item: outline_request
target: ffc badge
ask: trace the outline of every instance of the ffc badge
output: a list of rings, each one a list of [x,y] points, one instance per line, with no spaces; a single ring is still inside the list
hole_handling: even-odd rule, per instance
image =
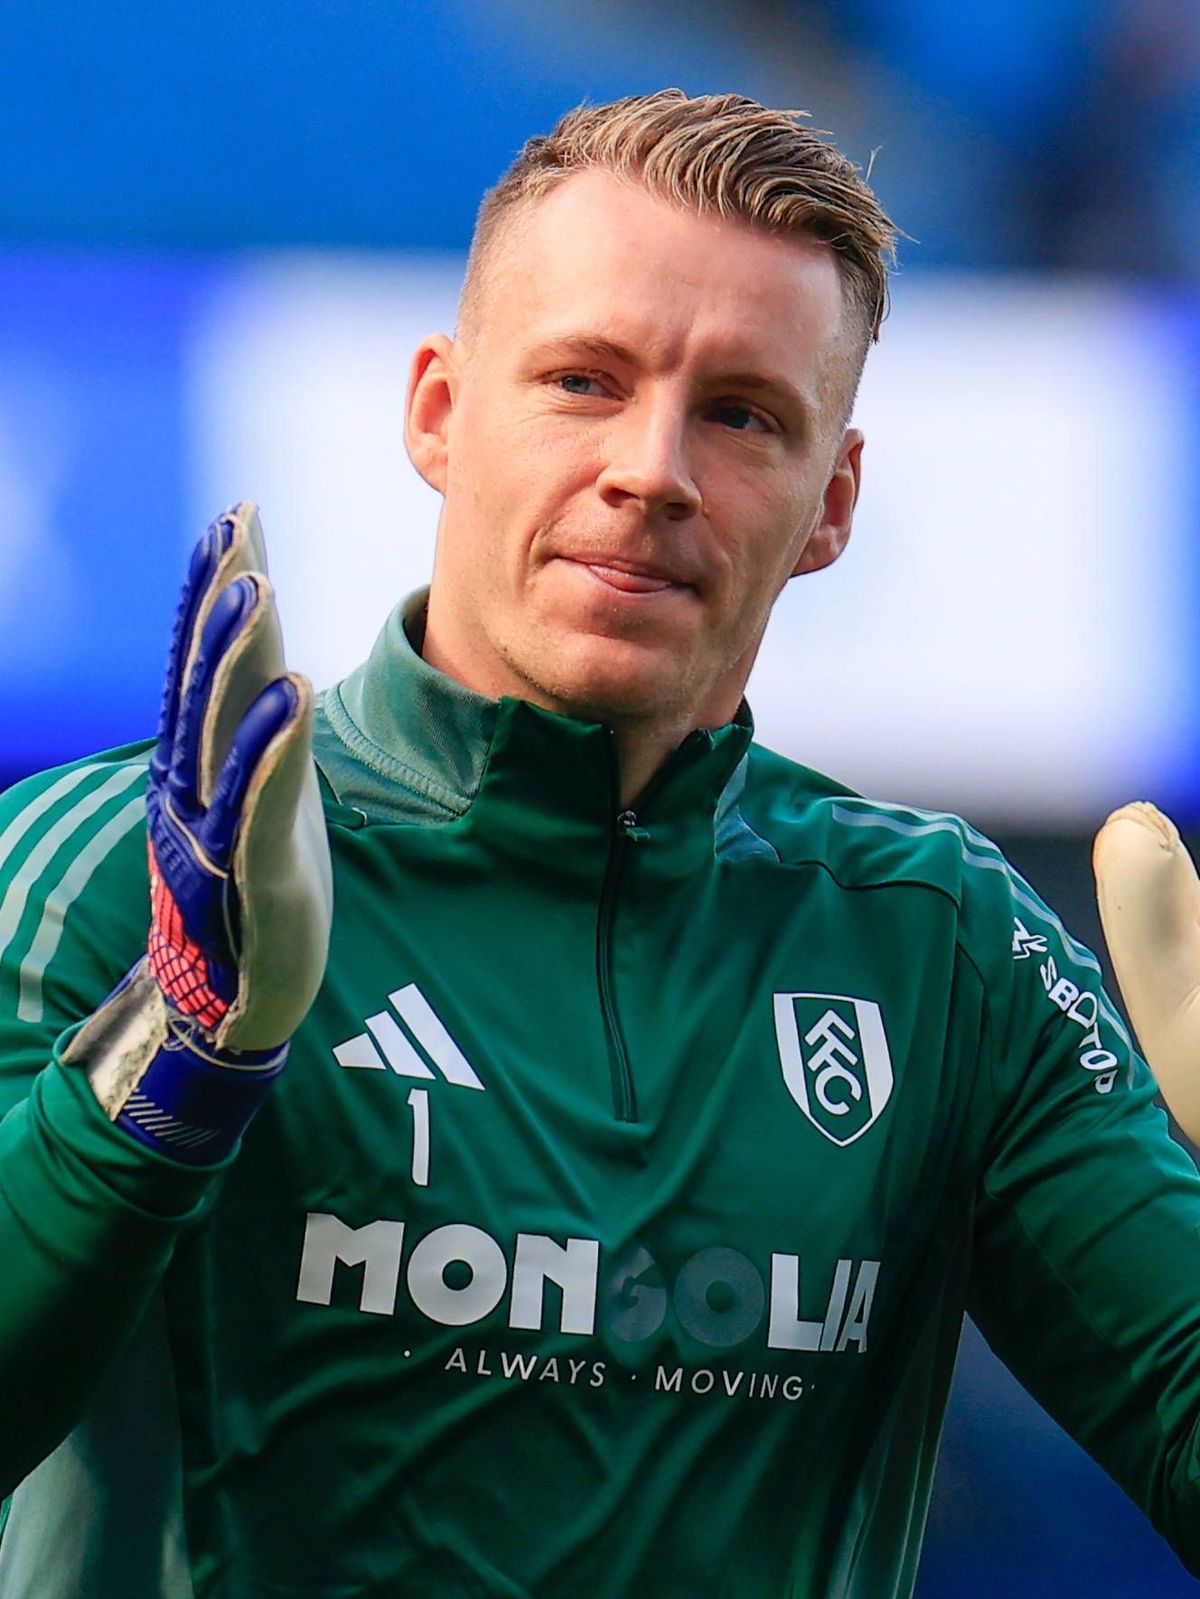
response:
[[[803,993],[778,993],[773,996],[775,1026],[783,1078],[792,1097],[812,1124],[833,1143],[843,1147],[855,1141],[875,1122],[890,1099],[894,1072],[878,1003],[842,995]]]

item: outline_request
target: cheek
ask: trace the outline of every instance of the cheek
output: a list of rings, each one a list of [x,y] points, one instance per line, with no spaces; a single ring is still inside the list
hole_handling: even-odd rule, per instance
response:
[[[791,575],[818,524],[823,503],[823,483],[809,481],[807,476],[799,482],[793,480],[778,486],[778,492],[769,499],[765,496],[762,501],[761,537],[758,547],[756,565],[766,587],[777,593]]]
[[[735,591],[734,602],[751,608],[759,604],[763,595],[774,597],[790,575],[804,545],[808,529],[804,508],[790,496],[777,498],[764,491],[762,482],[732,505],[707,505],[727,580]]]
[[[564,424],[567,419],[541,416],[523,410],[498,407],[479,414],[466,413],[459,418],[451,454],[449,482],[480,511],[501,525],[534,528],[560,515],[566,503],[585,492],[597,480],[596,439],[579,428]]]
[[[488,498],[503,469],[507,454],[502,435],[491,419],[475,417],[468,413],[456,415],[454,428],[450,437],[448,455],[448,491],[473,502],[479,502]]]

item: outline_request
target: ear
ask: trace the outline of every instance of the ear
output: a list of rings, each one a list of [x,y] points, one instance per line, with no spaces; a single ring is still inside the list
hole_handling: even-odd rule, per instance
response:
[[[457,393],[457,375],[454,344],[446,335],[436,334],[425,339],[414,354],[408,383],[405,423],[405,443],[410,460],[423,479],[438,492],[445,492],[449,446],[449,425]]]
[[[853,514],[860,488],[863,435],[858,429],[848,429],[843,438],[825,493],[821,513],[816,526],[806,542],[792,574],[794,576],[822,569],[837,559],[849,540]]]

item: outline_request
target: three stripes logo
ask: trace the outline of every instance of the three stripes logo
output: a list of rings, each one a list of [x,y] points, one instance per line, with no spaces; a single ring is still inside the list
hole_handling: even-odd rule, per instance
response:
[[[333,1055],[341,1067],[353,1069],[391,1070],[399,1076],[433,1081],[439,1076],[450,1084],[483,1091],[485,1086],[419,988],[412,983],[389,994],[390,1009],[365,1018],[365,1031],[333,1047]]]

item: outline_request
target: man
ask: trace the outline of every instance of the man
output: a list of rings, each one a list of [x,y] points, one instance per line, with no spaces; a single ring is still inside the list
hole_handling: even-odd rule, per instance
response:
[[[848,422],[863,357],[881,316],[890,225],[847,161],[791,118],[742,100],[666,93],[576,112],[528,149],[482,210],[456,339],[429,338],[415,357],[407,412],[410,455],[445,500],[431,590],[396,611],[364,667],[322,698],[312,739],[336,890],[331,932],[302,683],[282,675],[251,511],[241,507],[209,531],[185,589],[157,746],[112,754],[21,786],[0,819],[4,863],[2,1055],[13,1112],[0,1129],[0,1233],[10,1286],[0,1319],[9,1405],[0,1463],[17,1491],[0,1570],[71,1568],[65,1591],[245,1595],[871,1596],[911,1591],[940,1423],[965,1306],[1002,1356],[1199,1568],[1194,1459],[1200,1380],[1200,1184],[1152,1105],[1154,1087],[1099,988],[1098,966],[987,842],[955,819],[876,803],[754,746],[742,693],[774,600],[787,581],[836,560],[850,533],[863,442]],[[153,911],[147,950],[145,785]]]

